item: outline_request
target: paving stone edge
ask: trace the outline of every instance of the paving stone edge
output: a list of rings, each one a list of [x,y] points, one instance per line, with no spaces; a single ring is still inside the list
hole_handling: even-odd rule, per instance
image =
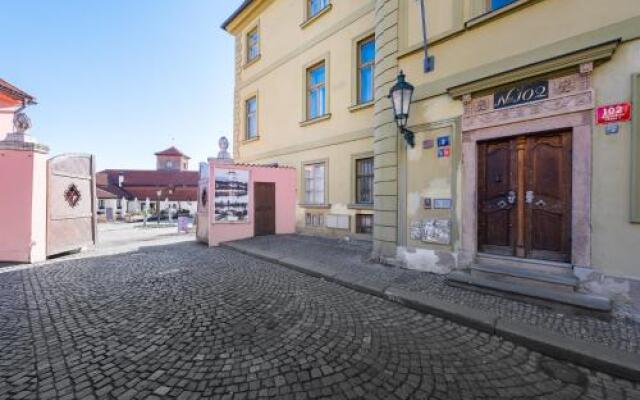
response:
[[[640,381],[640,355],[621,351],[602,345],[575,339],[553,333],[537,327],[501,317],[496,313],[479,310],[465,305],[448,302],[395,287],[376,287],[349,279],[348,275],[344,275],[308,261],[289,257],[282,258],[269,252],[245,247],[236,243],[221,243],[221,247],[227,248],[247,255],[262,259],[317,278],[321,278],[359,292],[371,295],[406,306],[420,312],[435,315],[481,331],[501,337],[557,359],[561,359],[580,365],[633,381]]]

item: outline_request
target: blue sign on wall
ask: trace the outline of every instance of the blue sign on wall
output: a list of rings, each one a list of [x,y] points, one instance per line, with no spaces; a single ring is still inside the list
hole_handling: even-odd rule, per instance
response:
[[[437,146],[440,147],[450,146],[450,141],[449,136],[442,136],[437,138]]]

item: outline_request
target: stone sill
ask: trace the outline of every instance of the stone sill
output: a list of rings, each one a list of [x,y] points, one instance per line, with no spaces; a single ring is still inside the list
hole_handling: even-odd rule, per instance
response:
[[[354,105],[349,107],[349,111],[352,112],[356,112],[361,110],[366,109],[373,107],[374,103],[374,101],[370,101],[370,102],[359,104]]]
[[[347,207],[348,209],[361,210],[369,210],[373,211],[373,204],[348,204]]]
[[[261,54],[258,54],[254,59],[245,62],[242,67],[244,69],[246,69],[251,66],[258,62],[261,58]]]
[[[243,139],[241,142],[242,145],[248,144],[259,141],[260,139],[260,135],[259,135],[255,137],[250,139]]]
[[[465,28],[469,28],[477,26],[499,17],[525,5],[530,5],[541,0],[520,0],[495,10],[492,10],[468,20],[465,24]]]
[[[329,209],[331,208],[331,204],[299,204],[297,205],[301,208],[312,209]]]
[[[300,127],[304,127],[307,126],[330,119],[332,114],[330,113],[325,114],[325,115],[311,119],[306,120],[299,123]]]

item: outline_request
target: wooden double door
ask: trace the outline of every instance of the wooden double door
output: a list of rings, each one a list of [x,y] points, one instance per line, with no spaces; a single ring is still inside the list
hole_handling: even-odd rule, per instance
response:
[[[556,132],[554,133],[515,137],[478,143],[478,251],[485,253],[564,262],[571,262],[571,179],[572,175],[571,152],[571,132]]]
[[[272,235],[276,233],[276,198],[275,183],[270,183],[256,182],[254,185],[254,213],[255,217],[254,226],[254,235],[259,236]]]

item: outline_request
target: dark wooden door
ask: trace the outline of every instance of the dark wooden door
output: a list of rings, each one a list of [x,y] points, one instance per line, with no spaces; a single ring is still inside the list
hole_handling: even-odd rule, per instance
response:
[[[527,257],[532,258],[566,262],[570,261],[571,235],[571,187],[572,173],[571,154],[572,150],[571,141],[571,132],[550,135],[538,136],[531,136],[527,138],[527,178],[527,191],[525,195],[527,229],[525,239]]]
[[[275,183],[268,183],[256,182],[254,185],[254,214],[255,216],[254,231],[255,236],[272,235],[276,233],[275,187]]]
[[[538,259],[569,262],[571,254],[571,132],[525,136],[478,143],[478,246],[480,252]]]
[[[515,229],[517,224],[515,203],[516,175],[515,139],[504,140],[480,143],[478,147],[478,242],[480,251],[494,254],[507,255],[515,255]]]

